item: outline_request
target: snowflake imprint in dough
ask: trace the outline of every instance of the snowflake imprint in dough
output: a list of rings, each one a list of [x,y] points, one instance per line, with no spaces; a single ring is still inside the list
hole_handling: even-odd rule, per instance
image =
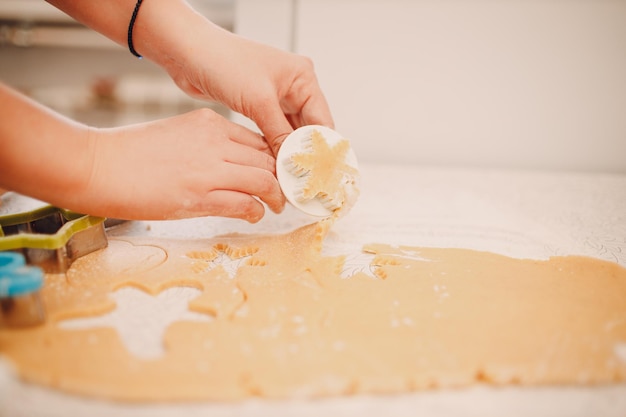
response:
[[[207,251],[196,251],[187,253],[187,257],[194,260],[193,269],[196,272],[207,272],[219,266],[223,268],[231,279],[235,277],[237,271],[240,267],[245,265],[252,266],[263,266],[264,262],[254,258],[253,256],[259,249],[255,247],[249,247],[237,248],[224,244],[218,244]]]
[[[377,266],[372,264],[373,261],[376,255],[369,253],[360,253],[356,255],[346,255],[343,267],[340,274],[342,278],[349,278],[359,273],[363,273],[371,278],[377,278],[375,271]]]
[[[380,268],[387,265],[396,266],[401,264],[402,259],[418,261],[431,261],[420,256],[418,252],[398,249],[399,254],[381,256],[367,250],[358,254],[346,255],[341,273],[341,278],[349,278],[358,273],[363,273],[372,278],[386,279],[386,273]]]
[[[294,175],[300,177],[301,193],[296,197],[301,203],[317,197],[329,210],[335,210],[341,208],[347,199],[346,192],[346,185],[354,184],[358,171],[346,163],[346,157],[350,149],[349,141],[344,139],[340,141],[331,147],[319,131],[314,130],[309,138],[305,139],[307,143],[307,152],[294,154],[289,158],[287,168]]]

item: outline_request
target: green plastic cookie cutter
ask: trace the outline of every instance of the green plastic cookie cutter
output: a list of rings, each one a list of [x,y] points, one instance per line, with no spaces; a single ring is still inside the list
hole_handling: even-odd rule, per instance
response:
[[[79,214],[68,210],[58,208],[37,200],[15,193],[9,192],[1,195],[0,214],[0,251],[17,251],[23,254],[28,264],[40,266],[47,273],[58,273],[67,271],[74,260],[96,250],[106,247],[108,243],[104,226],[105,218]]]

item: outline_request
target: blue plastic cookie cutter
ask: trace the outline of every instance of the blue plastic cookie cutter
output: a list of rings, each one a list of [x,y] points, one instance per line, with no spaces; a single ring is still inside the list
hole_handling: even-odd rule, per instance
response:
[[[20,253],[9,251],[0,252],[0,327],[21,327],[42,324],[45,320],[45,311],[40,292],[44,282],[44,271],[39,267],[27,265],[24,256]]]
[[[38,267],[26,265],[24,256],[18,253],[6,251],[0,253],[0,298],[15,297],[32,293],[40,290],[43,284],[44,276],[43,270]]]
[[[40,290],[43,283],[43,270],[35,266],[27,266],[23,255],[15,252],[0,252],[0,298],[13,297],[32,293]]]

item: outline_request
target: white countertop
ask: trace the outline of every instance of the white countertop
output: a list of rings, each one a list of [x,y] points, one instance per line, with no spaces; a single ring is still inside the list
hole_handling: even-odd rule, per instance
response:
[[[362,167],[361,196],[353,210],[335,224],[325,243],[324,252],[353,255],[354,268],[358,268],[358,255],[362,246],[372,242],[432,247],[460,247],[494,252],[513,257],[543,259],[555,255],[584,255],[611,261],[626,267],[626,175],[452,169],[403,166],[370,166]],[[23,383],[14,379],[5,363],[0,369],[0,416],[176,416],[319,415],[325,413],[336,415],[378,416],[384,413],[393,415],[518,416],[626,416],[626,384],[589,388],[578,387],[502,388],[479,386],[470,389],[431,391],[395,396],[362,396],[311,401],[269,402],[256,399],[236,404],[196,403],[192,404],[128,405],[81,398]],[[131,234],[176,238],[212,236],[230,232],[253,233],[273,233],[286,232],[315,220],[288,207],[282,215],[269,214],[260,222],[253,225],[230,219],[208,218],[161,222],[129,222],[109,231],[110,235]],[[159,354],[158,338],[148,332],[123,335],[124,318],[109,312],[109,322],[117,327],[130,351],[139,355]],[[141,315],[143,297],[137,294],[138,290],[120,290],[114,296],[117,302],[131,299],[137,306],[133,314]],[[165,308],[156,319],[167,321],[189,312]],[[183,298],[194,296],[190,289],[177,289],[161,296]]]

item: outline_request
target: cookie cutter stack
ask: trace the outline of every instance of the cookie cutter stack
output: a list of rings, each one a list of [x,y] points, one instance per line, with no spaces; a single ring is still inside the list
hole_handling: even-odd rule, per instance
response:
[[[39,266],[47,273],[62,273],[67,271],[73,262],[80,257],[99,249],[106,247],[108,243],[105,231],[104,218],[80,214],[67,210],[58,208],[37,200],[10,192],[1,196],[0,213],[0,251],[16,251],[23,254],[27,264]]]
[[[43,310],[35,305],[41,302],[38,296],[39,288],[24,281],[24,270],[20,265],[39,268],[46,273],[65,273],[76,259],[100,249],[104,248],[108,245],[104,218],[80,214],[52,206],[48,204],[16,193],[9,192],[0,196],[0,255],[6,264],[3,285],[0,281],[0,327],[4,323],[34,324],[43,320],[43,314],[36,313]],[[22,256],[24,261],[15,260],[8,252]],[[31,305],[16,308],[22,302]],[[20,290],[7,290],[7,288],[23,288]],[[5,291],[1,290],[4,284]]]

